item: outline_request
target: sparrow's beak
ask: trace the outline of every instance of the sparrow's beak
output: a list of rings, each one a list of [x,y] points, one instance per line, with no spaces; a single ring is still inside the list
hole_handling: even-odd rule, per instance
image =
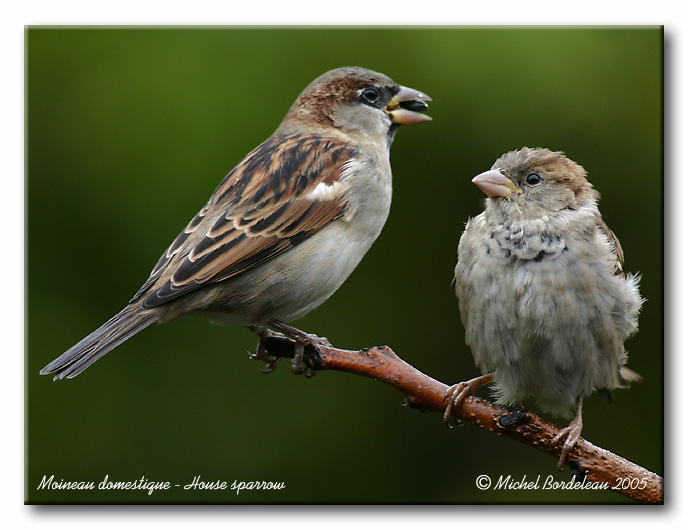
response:
[[[488,197],[510,197],[515,193],[520,195],[524,192],[515,186],[514,183],[497,169],[493,169],[482,173],[473,178],[472,182],[478,186]]]
[[[421,113],[426,111],[428,107],[426,102],[432,100],[429,96],[417,90],[402,86],[400,86],[399,90],[389,102],[385,110],[391,116],[394,123],[408,125],[424,122],[433,120],[427,115]]]

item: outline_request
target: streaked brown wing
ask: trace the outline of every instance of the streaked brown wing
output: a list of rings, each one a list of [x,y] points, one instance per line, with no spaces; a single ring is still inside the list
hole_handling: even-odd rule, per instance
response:
[[[600,217],[597,221],[598,226],[612,244],[616,260],[615,265],[616,265],[614,273],[616,275],[623,274],[623,270],[624,254],[620,242],[614,233]]]
[[[132,300],[143,298],[143,307],[155,307],[201,287],[230,278],[254,267],[292,248],[342,214],[346,205],[342,193],[337,193],[342,167],[357,154],[355,150],[338,140],[311,135],[273,136],[247,156],[221,183],[209,201],[160,258],[149,278]],[[312,193],[319,185],[325,187],[330,193]]]

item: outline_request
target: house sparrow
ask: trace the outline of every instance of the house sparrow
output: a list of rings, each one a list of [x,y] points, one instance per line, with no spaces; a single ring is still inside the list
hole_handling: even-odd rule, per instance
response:
[[[285,324],[308,313],[329,298],[352,272],[382,230],[391,206],[392,178],[388,151],[399,125],[430,121],[423,113],[430,98],[419,91],[399,85],[385,75],[357,67],[333,69],[315,80],[302,92],[272,136],[246,156],[219,185],[212,197],[162,255],[144,284],[123,310],[42,369],[40,374],[55,374],[54,380],[74,377],[117,346],[154,322],[162,323],[190,314],[206,317],[219,324],[246,326],[260,337],[256,357],[269,360],[264,344],[271,326],[294,339],[297,347],[292,370],[300,374],[304,345],[326,341]]]
[[[623,254],[618,239],[603,221],[597,206],[599,194],[586,179],[586,171],[562,153],[540,148],[524,148],[501,156],[488,171],[480,174],[472,180],[488,196],[485,211],[468,222],[458,247],[458,262],[455,269],[456,292],[468,344],[483,376],[451,387],[445,419],[449,419],[455,406],[482,385],[493,382],[498,403],[508,405],[530,398],[545,411],[574,420],[553,439],[553,444],[566,436],[558,466],[563,468],[568,454],[578,441],[582,428],[582,399],[596,390],[609,393],[641,377],[624,366],[628,357],[622,343],[637,330],[637,317],[643,301],[638,290],[639,278],[622,273]]]

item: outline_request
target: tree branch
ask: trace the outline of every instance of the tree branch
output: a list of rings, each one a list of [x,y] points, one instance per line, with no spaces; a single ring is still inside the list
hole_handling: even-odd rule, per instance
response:
[[[410,405],[423,411],[432,412],[444,412],[446,405],[445,397],[449,387],[424,374],[402,360],[387,346],[368,348],[358,351],[352,351],[319,345],[306,347],[304,361],[311,371],[335,370],[369,377],[393,386],[405,394]],[[663,504],[663,478],[619,456],[581,438],[569,454],[569,464],[578,480],[588,483],[607,484],[608,488],[641,503],[654,504]],[[561,451],[561,443],[551,447],[550,442],[559,431],[556,426],[543,420],[533,413],[522,409],[500,407],[474,396],[468,396],[454,413],[460,421],[473,424],[495,433],[513,438],[558,459]],[[274,358],[293,357],[295,344],[288,339],[271,336],[266,339],[266,349]]]

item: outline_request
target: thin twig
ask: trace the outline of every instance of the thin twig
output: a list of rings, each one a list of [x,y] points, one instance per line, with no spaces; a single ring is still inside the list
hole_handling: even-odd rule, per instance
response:
[[[448,386],[422,373],[401,359],[387,346],[376,347],[353,351],[319,345],[306,347],[305,364],[312,371],[336,370],[369,377],[394,386],[406,395],[409,404],[423,411],[445,412]],[[569,454],[568,463],[579,479],[587,483],[606,484],[608,488],[641,503],[654,504],[663,504],[663,481],[662,477],[581,438]],[[556,426],[523,409],[503,408],[476,397],[468,396],[454,413],[460,421],[473,424],[490,431],[516,439],[558,459],[561,451],[561,444],[551,445],[551,441],[559,431]],[[269,337],[266,342],[266,348],[271,355],[277,358],[293,356],[294,343],[287,339],[279,337]]]

